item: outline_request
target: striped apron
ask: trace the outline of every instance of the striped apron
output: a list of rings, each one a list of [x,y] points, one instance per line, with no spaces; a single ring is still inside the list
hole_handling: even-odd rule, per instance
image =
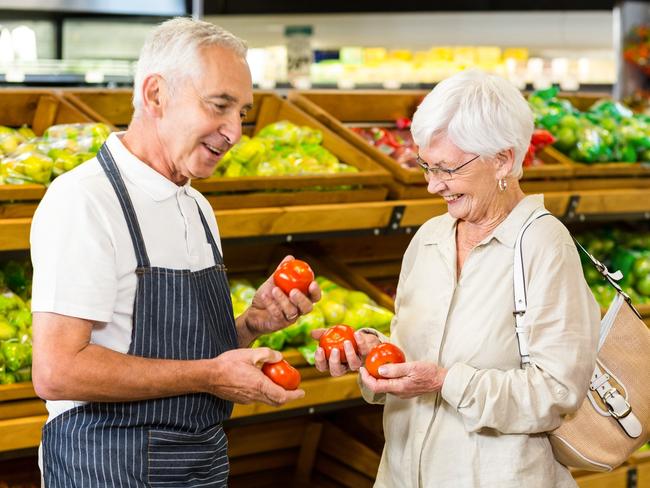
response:
[[[221,424],[232,413],[232,403],[208,394],[189,394],[173,397],[142,401],[107,403],[92,402],[67,411],[48,422],[43,429],[43,463],[45,484],[48,488],[69,487],[171,487],[226,486],[229,469],[226,438]],[[128,354],[150,358],[189,360],[212,358],[237,346],[237,338],[225,268],[218,248],[202,212],[198,209],[207,239],[212,248],[216,265],[196,272],[162,268],[151,266],[135,212],[123,180],[108,148],[104,144],[97,157],[115,190],[127,222],[137,258],[137,287],[134,305],[132,338]]]

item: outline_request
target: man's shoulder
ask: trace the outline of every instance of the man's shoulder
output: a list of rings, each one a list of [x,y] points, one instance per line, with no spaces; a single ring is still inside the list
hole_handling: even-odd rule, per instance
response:
[[[59,176],[51,183],[46,193],[46,200],[50,201],[61,199],[75,200],[81,198],[88,198],[92,196],[97,196],[111,189],[110,183],[97,159],[93,158],[83,163],[74,169]]]

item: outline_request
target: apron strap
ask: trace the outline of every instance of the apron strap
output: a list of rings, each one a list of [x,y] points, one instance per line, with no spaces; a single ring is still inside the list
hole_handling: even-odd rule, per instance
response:
[[[150,263],[137,217],[131,200],[123,179],[106,143],[104,143],[97,155],[98,160],[114,189],[126,220],[128,228],[133,244],[136,256],[138,268],[150,267]]]
[[[220,252],[213,235],[208,225],[204,215],[202,211],[198,202],[196,202],[197,207],[200,218],[207,238],[212,248],[213,254],[215,261],[215,266],[223,265],[223,260]]]

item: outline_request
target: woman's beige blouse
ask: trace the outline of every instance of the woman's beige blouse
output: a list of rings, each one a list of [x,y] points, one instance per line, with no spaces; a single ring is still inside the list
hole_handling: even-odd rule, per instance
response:
[[[583,401],[594,365],[599,329],[599,308],[584,280],[577,251],[566,228],[554,217],[542,217],[527,230],[522,244],[527,285],[528,308],[524,319],[531,329],[529,344],[532,366],[521,370],[513,314],[513,252],[518,230],[535,209],[543,208],[543,196],[536,195],[524,198],[493,233],[476,247],[466,259],[460,278],[456,278],[455,220],[447,214],[431,219],[418,230],[404,256],[396,301],[396,314],[391,329],[391,340],[404,350],[407,360],[433,362],[449,369],[442,391],[406,400],[390,395],[374,395],[365,389],[364,396],[367,401],[385,403],[384,424],[386,442],[375,487],[442,488],[482,487],[489,488],[550,488],[576,486],[568,470],[554,460],[545,432],[558,427],[562,415],[576,409]]]

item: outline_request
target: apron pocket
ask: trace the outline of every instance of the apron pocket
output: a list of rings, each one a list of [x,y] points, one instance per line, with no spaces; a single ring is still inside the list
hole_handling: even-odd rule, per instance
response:
[[[150,430],[148,437],[148,476],[150,487],[179,487],[222,482],[225,487],[229,469],[227,454],[227,440],[221,424],[199,433],[186,433],[164,430]]]

